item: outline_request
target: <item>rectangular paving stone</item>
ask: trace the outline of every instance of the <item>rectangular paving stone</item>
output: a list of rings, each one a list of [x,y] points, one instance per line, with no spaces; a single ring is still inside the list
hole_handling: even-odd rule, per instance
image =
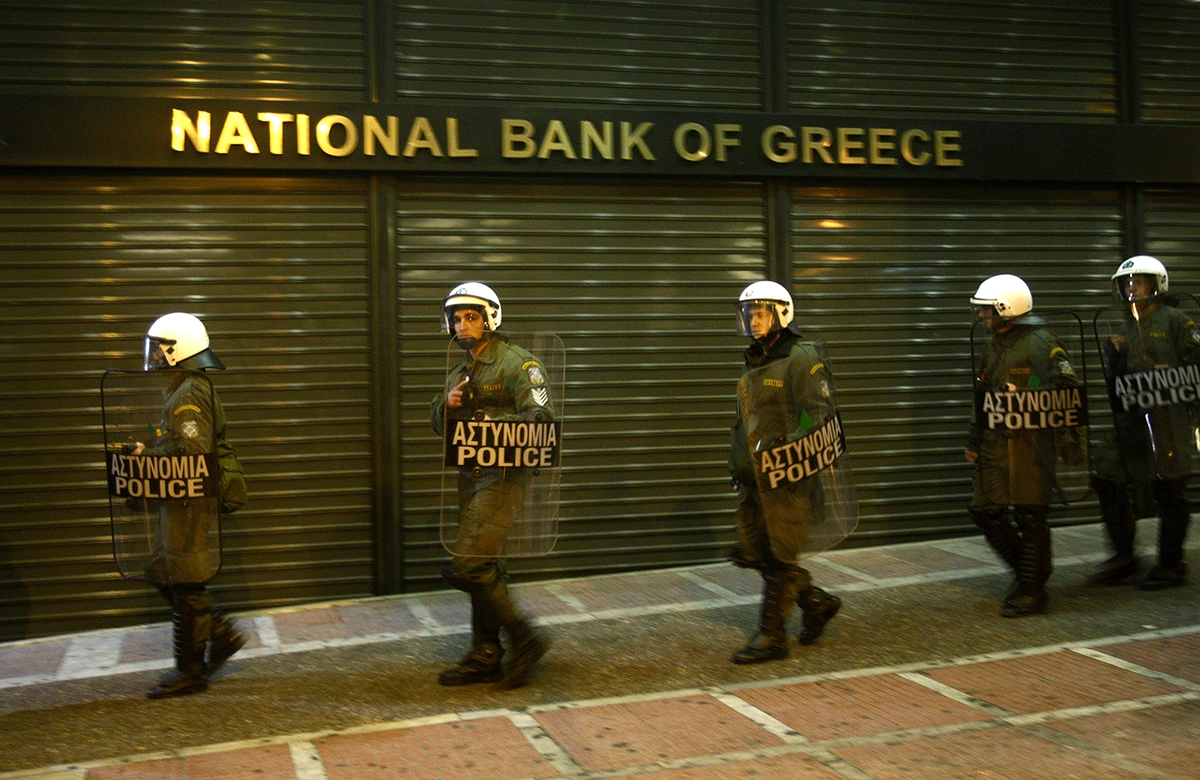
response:
[[[124,635],[120,650],[119,663],[125,664],[168,659],[173,658],[172,641],[172,628],[168,625],[147,626],[128,630]]]
[[[420,629],[422,625],[405,603],[382,601],[307,609],[279,613],[274,616],[276,630],[281,642],[285,644],[392,633]],[[252,624],[241,629],[250,628]]]
[[[470,601],[467,594],[459,591],[424,593],[420,598],[420,603],[440,625],[450,627],[470,624]]]
[[[885,674],[773,687],[756,688],[739,691],[737,696],[809,738],[817,741],[987,720],[992,717],[977,709],[950,699],[918,684],[892,674]]]
[[[1014,713],[1028,713],[1099,704],[1181,691],[1183,690],[1072,652],[1061,651],[1036,655],[933,669],[923,672],[926,676]]]
[[[54,674],[60,667],[70,644],[70,639],[62,639],[7,646],[0,646],[0,679],[5,679],[38,675]]]
[[[535,717],[550,735],[586,770],[596,771],[753,749],[784,744],[780,739],[709,696],[697,695],[683,697],[562,709],[535,713]]]
[[[530,744],[508,718],[496,717],[359,734],[343,735],[320,739],[315,743],[323,761],[328,780],[443,780],[509,780],[553,777],[558,773]]]
[[[1092,649],[1139,665],[1151,669],[1195,682],[1200,683],[1200,633],[1136,641],[1120,644],[1097,646]]]
[[[763,581],[758,572],[737,567],[730,564],[719,566],[705,567],[692,570],[692,574],[698,576],[735,594],[742,596],[751,596],[761,593],[763,588]]]
[[[609,579],[584,579],[559,583],[561,590],[582,602],[591,611],[597,611],[705,601],[715,598],[713,593],[674,572],[650,572],[640,574],[636,577]]]
[[[294,765],[287,745],[271,745],[260,747],[200,754],[184,757],[99,767],[87,771],[85,780],[295,780]]]
[[[1139,710],[1097,715],[1047,723],[1049,727],[1084,740],[1106,751],[1124,756],[1180,780],[1194,780],[1200,772],[1200,702],[1192,701]]]
[[[1136,775],[1081,752],[1037,737],[1017,727],[1001,727],[976,731],[874,744],[835,748],[833,752],[868,773],[877,780],[964,780],[977,778],[991,780],[1146,780]]]
[[[644,774],[622,776],[622,780],[772,780],[778,778],[790,780],[842,780],[841,776],[824,766],[813,758],[802,753],[783,756],[727,762],[712,765]]]
[[[861,572],[866,575],[879,579],[916,576],[938,572],[977,568],[982,565],[980,561],[935,548],[927,544],[895,547],[860,549],[839,553],[836,559],[838,564]]]
[[[396,599],[395,600],[371,601],[360,604],[337,606],[337,611],[352,636],[365,636],[410,631],[420,629],[422,624],[405,604]]]

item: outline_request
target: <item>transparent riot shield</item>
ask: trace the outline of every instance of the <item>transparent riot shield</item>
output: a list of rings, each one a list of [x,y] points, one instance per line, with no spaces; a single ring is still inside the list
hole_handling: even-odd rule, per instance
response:
[[[492,335],[475,360],[452,339],[448,348],[446,393],[461,386],[462,404],[458,409],[446,408],[443,423],[444,454],[441,499],[441,541],[446,550],[455,556],[497,558],[544,556],[552,551],[557,539],[565,369],[564,347],[555,334],[500,332]]]
[[[1113,415],[1114,435],[1129,476],[1135,480],[1178,479],[1194,474],[1200,461],[1200,366],[1184,364],[1165,334],[1170,332],[1164,323],[1165,306],[1141,315],[1134,307],[1100,309],[1093,321],[1096,343],[1100,356]],[[1195,300],[1184,300],[1185,307]]]
[[[1085,499],[1090,488],[1089,417],[1085,331],[1082,320],[1073,312],[1037,312],[1038,326],[1053,334],[1066,352],[1074,376],[1062,377],[1055,386],[1048,386],[1039,375],[1014,372],[1007,382],[999,383],[983,363],[988,352],[983,346],[992,337],[979,319],[971,328],[971,354],[974,377],[974,410],[976,427],[983,435],[981,465],[988,468],[981,481],[989,499],[1000,505],[1074,503]]]
[[[855,529],[858,519],[858,504],[837,405],[835,389],[824,343],[804,342],[790,357],[744,373],[738,384],[738,404],[760,495],[762,511],[773,540],[788,537],[800,556],[814,554],[838,544]]]
[[[208,582],[221,567],[218,463],[210,425],[196,424],[194,409],[206,410],[211,421],[213,390],[210,380],[201,372],[177,370],[149,371],[108,370],[103,376],[101,385],[107,475],[114,556],[122,577],[165,585],[180,583],[198,584]]]

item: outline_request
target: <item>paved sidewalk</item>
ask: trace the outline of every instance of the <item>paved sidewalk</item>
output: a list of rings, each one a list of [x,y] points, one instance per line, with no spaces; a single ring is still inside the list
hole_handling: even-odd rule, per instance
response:
[[[737,668],[726,660],[752,630],[759,596],[756,575],[723,565],[529,584],[514,589],[556,643],[539,676],[526,688],[502,694],[479,687],[440,689],[429,680],[461,653],[468,631],[466,599],[453,591],[311,606],[236,616],[252,641],[205,695],[148,703],[141,692],[169,664],[169,628],[160,624],[0,645],[0,778],[258,778],[262,779],[652,777],[662,780],[755,777],[875,779],[1002,778],[1194,778],[1200,755],[1200,614],[1195,585],[1163,593],[1081,586],[1087,570],[1105,555],[1098,526],[1056,530],[1052,610],[1045,616],[1006,621],[994,613],[1008,578],[979,538],[826,553],[809,561],[819,583],[845,597],[847,606],[818,645],[796,650],[788,661]]]

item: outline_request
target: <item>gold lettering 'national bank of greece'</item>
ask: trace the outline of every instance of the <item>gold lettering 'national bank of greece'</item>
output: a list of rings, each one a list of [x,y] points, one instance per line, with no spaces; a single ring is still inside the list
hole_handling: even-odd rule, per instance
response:
[[[962,167],[962,131],[937,128],[855,127],[772,124],[759,133],[756,143],[743,144],[744,126],[739,123],[680,122],[665,132],[653,122],[579,120],[574,122],[552,119],[539,124],[523,118],[500,118],[498,126],[499,154],[503,159],[624,160],[653,161],[670,154],[689,162],[709,160],[728,163],[741,148],[755,149],[770,163],[835,166]],[[332,114],[316,117],[306,113],[185,111],[177,108],[172,111],[170,134],[173,151],[221,155],[237,152],[252,155],[311,155],[315,152],[339,159],[355,155],[401,158],[478,158],[481,152],[463,140],[472,135],[466,121],[453,116],[435,120],[420,115],[412,117]]]

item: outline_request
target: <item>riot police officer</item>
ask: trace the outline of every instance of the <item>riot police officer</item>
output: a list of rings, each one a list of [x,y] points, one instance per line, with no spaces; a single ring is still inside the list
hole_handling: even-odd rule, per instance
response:
[[[501,555],[511,526],[525,499],[530,474],[525,468],[460,468],[458,474],[458,529],[452,548],[455,557],[442,575],[453,588],[467,592],[471,601],[472,647],[456,665],[440,673],[438,683],[449,686],[496,681],[503,689],[524,685],[531,669],[548,649],[548,641],[537,633],[517,608],[509,592],[506,565]],[[554,417],[546,371],[537,356],[511,342],[502,330],[501,300],[491,288],[476,281],[456,285],[444,299],[442,328],[464,352],[463,358],[448,373],[445,391],[431,402],[431,425],[440,436],[453,420],[544,421]],[[501,629],[508,635],[510,655],[507,666],[502,665]]]
[[[1145,393],[1135,397],[1117,391],[1141,386],[1136,379],[1185,373],[1170,370],[1200,364],[1200,331],[1192,318],[1174,306],[1168,298],[1169,281],[1166,267],[1155,257],[1140,255],[1125,259],[1111,277],[1119,314],[1112,333],[1099,343],[1114,406],[1114,430],[1096,456],[1092,486],[1098,498],[1102,518],[1114,555],[1104,562],[1089,580],[1095,584],[1115,584],[1138,574],[1139,568],[1134,549],[1136,521],[1130,510],[1129,486],[1135,481],[1148,482],[1160,517],[1157,564],[1137,583],[1141,589],[1156,590],[1186,584],[1186,565],[1183,559],[1183,546],[1191,519],[1185,491],[1185,479],[1197,465],[1195,390],[1185,394],[1192,400],[1173,404],[1171,392]]]
[[[786,625],[793,608],[798,604],[804,612],[799,642],[805,645],[814,643],[840,608],[842,600],[813,585],[810,572],[799,565],[817,502],[814,491],[820,490],[814,481],[794,488],[804,496],[786,511],[766,511],[756,472],[754,450],[760,442],[751,443],[745,419],[756,411],[745,409],[742,389],[755,389],[775,396],[783,415],[791,417],[791,429],[779,435],[791,441],[796,434],[795,422],[805,415],[818,421],[828,418],[833,410],[830,371],[811,344],[801,341],[800,332],[793,327],[794,305],[788,289],[773,281],[758,281],[747,286],[740,295],[738,305],[740,334],[754,339],[745,351],[743,378],[739,388],[739,414],[731,434],[730,474],[739,494],[735,516],[738,544],[732,557],[734,564],[759,571],[765,583],[757,634],[731,658],[735,664],[750,664],[785,658],[789,655]]]
[[[1045,321],[1032,313],[1034,300],[1027,284],[1017,276],[1002,274],[985,280],[969,300],[991,336],[975,369],[976,416],[972,418],[965,455],[975,465],[969,514],[995,552],[1014,572],[1016,580],[1004,599],[1000,614],[1009,618],[1044,612],[1048,599],[1045,586],[1052,569],[1051,536],[1047,516],[1055,485],[1056,438],[1053,429],[980,425],[979,400],[1042,389],[1077,387],[1079,383],[1066,352],[1057,338],[1044,327]]]
[[[215,540],[210,533],[212,511],[201,502],[162,501],[146,576],[172,607],[173,651],[176,668],[146,692],[149,699],[160,699],[206,691],[209,678],[246,643],[243,634],[216,608],[205,584],[215,572],[213,563]],[[162,316],[149,327],[144,340],[144,370],[184,369],[171,378],[156,438],[136,445],[132,455],[174,455],[181,452],[216,453],[218,462],[237,469],[231,492],[239,494],[227,496],[226,509],[244,502],[244,485],[232,446],[226,439],[226,417],[220,400],[210,383],[190,372],[226,368],[211,348],[205,325],[193,315],[177,312]]]

